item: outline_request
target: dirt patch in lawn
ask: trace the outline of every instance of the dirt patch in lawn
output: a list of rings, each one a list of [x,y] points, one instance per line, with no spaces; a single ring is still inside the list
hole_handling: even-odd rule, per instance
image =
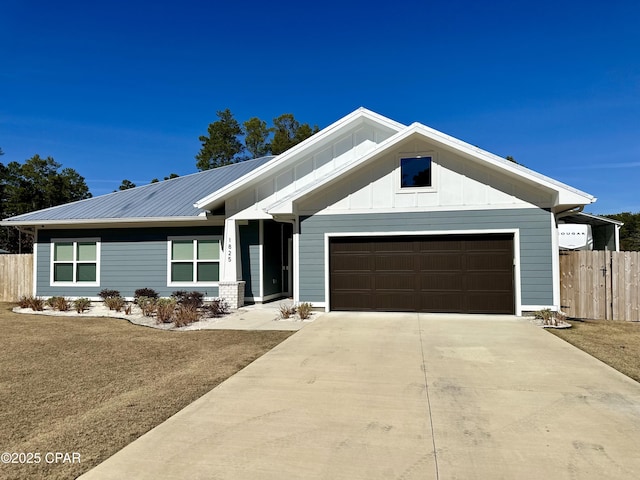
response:
[[[593,320],[575,321],[569,320],[573,328],[562,330],[547,330],[550,332],[602,361],[635,380],[640,382],[640,322],[610,321]]]
[[[40,453],[40,463],[24,464],[28,457],[15,458],[18,463],[0,463],[0,478],[13,479],[73,479],[101,462],[208,391],[290,336],[294,332],[213,330],[186,332],[161,331],[133,325],[123,319],[55,317],[11,313],[12,304],[0,304],[0,452]],[[54,458],[47,452],[78,453],[81,463],[46,463]]]

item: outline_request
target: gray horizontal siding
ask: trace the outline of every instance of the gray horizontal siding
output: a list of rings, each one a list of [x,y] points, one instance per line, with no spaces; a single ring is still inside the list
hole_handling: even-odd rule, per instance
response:
[[[119,290],[123,296],[132,297],[137,288],[153,288],[162,296],[168,296],[174,291],[180,289],[192,290],[192,287],[167,287],[167,238],[171,236],[222,235],[222,226],[204,227],[132,229],[51,230],[39,231],[37,247],[37,274],[36,295],[46,297],[57,295],[73,297],[85,296],[94,298],[102,288]],[[50,239],[55,238],[82,238],[85,237],[97,237],[101,240],[100,285],[96,287],[68,286],[50,286]],[[218,296],[218,287],[204,287],[196,289],[210,296]]]
[[[444,212],[402,212],[371,214],[331,215],[318,215],[301,218],[300,223],[301,234],[299,244],[300,264],[299,268],[300,301],[325,302],[324,233],[367,232],[476,230],[497,229],[519,229],[520,237],[521,301],[523,305],[553,305],[552,235],[550,213],[541,209],[502,209],[497,210],[448,211]]]
[[[240,225],[239,230],[241,249],[242,277],[245,281],[245,297],[252,298],[260,296],[260,256],[259,221],[249,221],[247,225]]]

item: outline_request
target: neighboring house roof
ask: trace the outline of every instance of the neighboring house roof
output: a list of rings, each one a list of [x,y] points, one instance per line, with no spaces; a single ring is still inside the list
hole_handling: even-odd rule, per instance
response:
[[[563,216],[562,219],[567,223],[572,223],[587,224],[595,226],[609,225],[613,224],[614,225],[621,226],[625,223],[614,219],[613,219],[584,212],[578,212],[573,214]]]
[[[0,249],[0,254],[9,254],[10,252],[6,250],[2,249]]]
[[[108,194],[21,215],[4,220],[3,225],[26,225],[51,222],[56,223],[68,221],[76,223],[102,221],[145,221],[193,219],[206,214],[205,210],[195,207],[194,203],[205,196],[250,173],[255,169],[271,161],[274,157],[270,156],[242,162],[168,180]]]

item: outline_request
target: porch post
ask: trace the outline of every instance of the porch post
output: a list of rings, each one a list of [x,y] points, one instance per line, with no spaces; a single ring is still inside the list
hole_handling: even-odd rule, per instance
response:
[[[219,287],[219,296],[227,302],[232,309],[236,309],[244,305],[244,292],[245,282],[241,280],[241,271],[242,273],[238,228],[237,221],[232,219],[226,219],[225,223],[223,245],[223,256],[221,263],[221,267]]]

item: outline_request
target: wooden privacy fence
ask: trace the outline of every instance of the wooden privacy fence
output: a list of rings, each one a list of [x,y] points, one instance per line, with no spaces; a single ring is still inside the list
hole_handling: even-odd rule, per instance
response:
[[[640,321],[640,252],[582,251],[560,251],[561,292],[561,308],[569,317],[634,321]]]
[[[24,295],[29,296],[33,294],[33,254],[4,254],[0,256],[0,301],[15,301]]]

